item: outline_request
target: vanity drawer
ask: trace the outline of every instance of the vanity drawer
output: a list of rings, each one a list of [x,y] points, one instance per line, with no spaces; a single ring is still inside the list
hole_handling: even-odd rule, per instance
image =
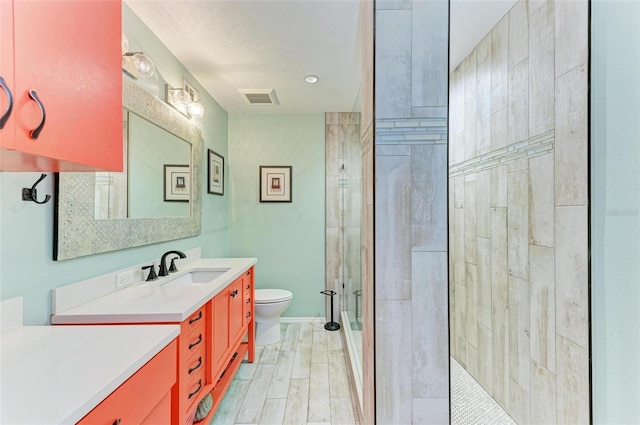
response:
[[[202,398],[204,389],[206,384],[205,379],[205,372],[204,367],[201,367],[192,374],[185,378],[186,387],[186,391],[183,395],[184,401],[183,405],[187,414],[194,407],[196,402]]]
[[[187,336],[197,331],[204,332],[204,328],[206,321],[206,309],[204,305],[181,323],[181,333]]]
[[[205,368],[206,360],[205,351],[203,346],[203,348],[194,353],[186,362],[186,366],[183,372],[183,376],[187,379],[195,375]]]
[[[204,354],[204,348],[206,345],[206,336],[203,328],[203,332],[194,332],[188,336],[181,338],[181,359],[187,359],[191,357],[196,353],[202,351]]]
[[[249,270],[245,271],[242,277],[243,308],[243,326],[245,326],[253,319],[254,311],[254,279],[253,277],[254,269],[252,266]]]
[[[171,389],[176,381],[176,366],[177,344],[174,340],[119,387],[83,418],[77,424],[82,425],[111,425],[115,423],[130,424],[143,424],[147,418],[158,418],[158,414],[163,417],[163,423],[170,423],[170,409],[166,410],[166,400],[170,400]]]

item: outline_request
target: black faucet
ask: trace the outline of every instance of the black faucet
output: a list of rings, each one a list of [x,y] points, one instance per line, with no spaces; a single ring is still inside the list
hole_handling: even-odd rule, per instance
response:
[[[175,250],[171,250],[163,254],[161,258],[159,271],[158,275],[162,277],[163,276],[167,276],[169,273],[166,263],[166,257],[171,254],[175,254],[179,256],[181,258],[186,258],[186,256],[183,252]],[[177,271],[177,267],[175,270],[171,270],[171,272],[176,271]]]
[[[148,265],[141,268],[143,269],[141,270],[150,269],[148,276],[146,280],[147,281],[153,281],[158,279],[158,277],[155,271],[155,266],[154,264],[150,264],[152,265]]]

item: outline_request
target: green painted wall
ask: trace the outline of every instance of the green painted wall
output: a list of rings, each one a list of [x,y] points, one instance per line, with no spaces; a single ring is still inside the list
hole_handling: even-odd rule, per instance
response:
[[[226,187],[225,196],[206,195],[206,168],[203,168],[202,184],[203,188],[202,229],[201,236],[59,262],[52,261],[53,241],[53,202],[41,205],[21,201],[21,191],[23,187],[30,187],[39,178],[39,173],[0,173],[0,299],[24,296],[25,325],[43,325],[49,323],[51,296],[51,289],[157,258],[164,252],[171,248],[186,250],[201,246],[203,256],[214,257],[226,257],[229,253],[228,223],[229,195],[231,191]],[[139,80],[140,85],[158,97],[164,100],[164,84],[180,85],[184,76],[199,90],[205,110],[205,117],[191,120],[203,132],[205,157],[208,148],[227,156],[227,114],[176,59],[124,4],[123,9],[123,31],[127,37],[132,51],[143,50],[156,64],[156,74],[147,80]],[[53,176],[50,172],[47,177],[38,187],[39,199],[54,192]]]
[[[256,288],[281,288],[294,292],[293,302],[283,316],[304,317],[325,316],[325,296],[319,293],[325,286],[325,151],[324,114],[243,115],[229,114],[229,166],[231,171],[230,238],[230,257],[257,257],[256,276]],[[259,169],[260,165],[289,165],[293,167],[292,178],[292,203],[259,203]]]

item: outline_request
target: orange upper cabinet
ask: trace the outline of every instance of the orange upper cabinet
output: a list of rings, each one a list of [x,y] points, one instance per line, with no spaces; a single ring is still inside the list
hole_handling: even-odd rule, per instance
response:
[[[122,99],[121,44],[122,11],[121,0],[52,1],[48,0],[1,0],[0,5],[0,25],[1,45],[0,74],[5,86],[0,91],[0,118],[4,118],[4,125],[0,132],[0,171],[59,171],[122,170]]]

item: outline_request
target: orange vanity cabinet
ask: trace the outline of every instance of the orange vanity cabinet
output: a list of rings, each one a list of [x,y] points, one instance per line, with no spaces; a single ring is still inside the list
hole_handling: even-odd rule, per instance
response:
[[[121,0],[83,1],[12,0],[2,0],[0,7],[0,125],[0,171],[59,171],[122,170],[123,145],[122,129],[121,12]]]
[[[207,377],[207,365],[208,361],[207,348],[210,332],[208,328],[208,319],[210,315],[210,302],[200,308],[188,318],[180,324],[179,346],[177,363],[178,371],[178,384],[175,388],[174,398],[177,402],[174,411],[172,423],[182,424],[187,423],[198,403],[206,393],[207,386],[210,381]]]
[[[243,359],[247,356],[249,362],[253,362],[255,354],[254,307],[254,268],[250,267],[181,322],[149,322],[148,325],[175,324],[180,325],[180,333],[173,343],[173,358],[164,360],[164,367],[150,369],[151,361],[113,394],[82,420],[81,424],[156,424],[189,425],[194,423],[194,416],[198,405],[208,393],[213,397],[212,408],[207,417],[197,423],[208,424],[220,403]],[[156,373],[162,375],[172,375],[171,385],[161,386],[154,377]],[[134,417],[121,413],[123,406],[131,405],[131,410],[136,412]],[[147,401],[147,393],[155,394],[152,401]],[[144,405],[140,414],[138,407],[139,401]],[[121,391],[126,386],[134,390]],[[141,373],[148,369],[154,372]],[[151,404],[158,407],[148,409]]]
[[[148,362],[83,418],[79,421],[77,425],[125,425],[129,424],[154,425],[171,423],[171,393],[176,381],[177,340],[174,340]]]
[[[207,423],[213,416],[243,359],[246,355],[249,362],[253,362],[255,354],[255,326],[253,318],[253,282],[254,270],[252,266],[219,293],[210,301],[212,314],[210,321],[212,331],[209,349],[211,355],[209,359],[211,369],[213,406],[212,410],[203,423]]]
[[[250,362],[254,361],[255,345],[253,314],[253,278],[254,270],[252,266],[222,290],[217,295],[180,324],[181,332],[179,337],[178,364],[178,383],[175,387],[174,400],[178,400],[172,414],[172,424],[191,424],[198,403],[210,392],[213,398],[213,406],[208,416],[200,423],[207,424],[215,412],[243,359],[247,355]]]
[[[242,345],[243,337],[247,336],[246,347],[243,351],[242,356],[246,353],[248,348],[249,361],[253,362],[254,346],[253,299],[253,266],[231,283],[212,300],[212,309],[214,313],[211,320],[212,336],[210,353],[211,352],[212,374],[220,379],[229,362],[229,358],[233,356]]]

